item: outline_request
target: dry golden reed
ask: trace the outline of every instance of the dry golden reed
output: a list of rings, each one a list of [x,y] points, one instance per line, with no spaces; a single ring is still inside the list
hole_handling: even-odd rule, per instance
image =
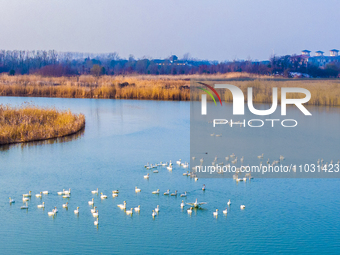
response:
[[[12,107],[8,105],[0,105],[0,145],[22,142],[32,141],[36,141],[60,137],[76,133],[84,128],[85,124],[85,119],[84,115],[80,114],[79,115],[73,114],[69,111],[61,111],[54,108],[39,108],[33,105],[28,104],[24,104],[19,107]]]
[[[170,75],[140,75],[118,76],[101,76],[97,77],[89,75],[85,75],[72,77],[44,77],[36,75],[27,75],[9,76],[5,74],[0,75],[0,96],[52,97],[71,98],[96,98],[119,99],[173,100],[185,101],[190,100],[190,80],[205,80],[212,85],[211,81],[216,80],[227,80],[228,83],[238,86],[243,90],[246,102],[247,98],[247,87],[253,87],[253,103],[272,103],[272,87],[278,87],[278,98],[280,101],[280,87],[299,87],[308,89],[312,95],[312,99],[306,104],[310,105],[331,106],[340,106],[340,79],[279,79],[267,76],[261,76],[245,73],[228,73],[226,74],[202,75],[180,75],[176,76]],[[219,90],[222,100],[228,102],[232,102],[232,94],[226,90]],[[192,93],[193,100],[199,100],[199,94]],[[288,97],[299,97],[304,95],[293,94]]]
[[[267,103],[272,104],[272,95],[273,87],[278,88],[278,102],[281,103],[281,87],[296,87],[308,89],[311,93],[311,99],[305,104],[309,105],[324,106],[340,106],[340,79],[310,79],[306,80],[302,79],[298,80],[292,79],[257,79],[252,81],[246,80],[242,81],[236,80],[228,81],[227,83],[239,87],[243,92],[245,98],[245,102],[247,102],[247,87],[253,87],[253,103]],[[217,89],[222,101],[227,102],[232,102],[233,99],[230,91],[225,89]],[[304,94],[296,93],[288,93],[286,98],[301,98],[306,96]],[[199,93],[190,93],[194,100],[200,100]],[[212,85],[216,83],[222,83],[219,81],[214,82],[212,81],[206,81],[206,84]],[[211,100],[209,96],[207,100]]]
[[[96,98],[119,99],[138,99],[161,100],[190,100],[190,96],[189,87],[190,81],[165,77],[157,76],[103,76],[97,77],[86,75],[75,77],[43,77],[35,75],[9,76],[7,75],[0,75],[0,96],[20,96],[43,97],[81,98]]]

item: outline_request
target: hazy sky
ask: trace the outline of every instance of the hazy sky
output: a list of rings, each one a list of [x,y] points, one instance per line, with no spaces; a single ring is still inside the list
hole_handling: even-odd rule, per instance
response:
[[[278,55],[298,53],[303,49],[308,49],[312,51],[321,50],[328,54],[328,50],[335,48],[340,49],[340,14],[340,0],[320,1],[310,0],[151,0],[0,0],[0,49],[12,50],[17,49],[70,51],[99,53],[118,52],[120,56],[125,58],[132,53],[137,59],[145,56],[155,58],[164,58],[174,53],[180,57],[189,52],[192,57],[211,60],[256,59],[268,59],[273,52]]]

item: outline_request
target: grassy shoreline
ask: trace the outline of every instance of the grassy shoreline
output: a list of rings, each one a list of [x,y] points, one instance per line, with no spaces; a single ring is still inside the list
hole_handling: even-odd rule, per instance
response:
[[[33,105],[28,104],[24,104],[19,107],[12,107],[8,105],[0,105],[0,145],[4,145],[17,143],[46,140],[56,138],[68,136],[76,133],[85,128],[85,119],[84,115],[80,114],[79,115],[73,114],[69,111],[61,111],[54,108],[39,108]]]
[[[280,101],[280,87],[299,87],[308,89],[312,95],[311,100],[306,105],[335,106],[340,106],[340,79],[287,79],[253,75],[245,73],[227,73],[229,74],[211,75],[162,75],[158,76],[152,75],[106,76],[101,76],[97,77],[88,75],[68,77],[45,77],[34,75],[27,75],[9,76],[5,74],[0,75],[0,96],[41,97],[80,98],[115,99],[163,100],[180,101],[189,101],[191,96],[193,100],[199,100],[199,95],[194,93],[190,94],[190,82],[194,80],[206,80],[208,83],[214,80],[227,80],[228,83],[238,86],[243,90],[246,102],[247,98],[247,87],[253,87],[253,99],[254,103],[272,103],[272,88],[275,87],[279,88],[278,100]],[[228,103],[232,101],[231,93],[226,90],[219,90],[222,100]],[[300,97],[296,94],[291,97]]]

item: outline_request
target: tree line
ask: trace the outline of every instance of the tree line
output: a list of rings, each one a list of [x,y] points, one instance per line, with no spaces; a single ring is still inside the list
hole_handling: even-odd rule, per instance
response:
[[[297,72],[307,74],[312,77],[339,77],[340,69],[339,63],[330,63],[323,68],[305,63],[303,57],[299,56],[273,56],[267,61],[236,60],[219,62],[215,61],[201,60],[190,58],[187,53],[179,60],[175,55],[165,59],[153,59],[144,57],[140,59],[135,59],[131,54],[128,59],[120,58],[118,53],[98,54],[63,52],[58,52],[54,50],[44,51],[40,50],[34,51],[15,51],[0,50],[0,73],[7,73],[11,75],[22,74],[38,74],[44,76],[50,76],[54,77],[90,74],[97,76],[104,75],[117,75],[140,74],[165,75],[202,74],[212,74],[234,72],[245,72],[262,75],[279,75],[287,77],[291,77],[291,72]]]

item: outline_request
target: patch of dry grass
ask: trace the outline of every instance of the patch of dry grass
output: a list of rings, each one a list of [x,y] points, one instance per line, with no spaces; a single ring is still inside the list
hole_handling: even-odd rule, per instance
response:
[[[247,98],[247,87],[253,87],[253,99],[254,103],[272,103],[272,88],[277,86],[279,94],[278,98],[280,101],[280,87],[299,87],[308,89],[312,93],[312,98],[307,104],[312,105],[335,106],[340,106],[340,79],[281,79],[245,73],[228,73],[226,74],[202,75],[161,75],[157,76],[153,75],[106,76],[94,77],[96,76],[86,75],[70,77],[43,77],[36,75],[27,75],[9,76],[5,74],[0,75],[0,96],[52,97],[71,98],[96,98],[119,99],[136,99],[159,100],[178,100],[183,101],[190,100],[190,80],[205,80],[212,85],[212,81],[225,80],[229,83],[238,86],[243,90],[246,102]],[[222,100],[228,102],[232,101],[231,93],[226,90],[219,90]],[[199,94],[192,93],[193,100],[199,100]],[[300,95],[293,94],[289,97],[299,97]]]
[[[24,104],[19,107],[12,107],[9,105],[0,105],[0,145],[22,142],[32,141],[36,141],[54,138],[61,137],[75,133],[84,128],[85,124],[85,117],[81,114],[77,115],[73,114],[69,111],[62,111],[52,108],[39,108],[33,105],[28,104]]]
[[[322,80],[316,79],[303,80],[283,79],[257,79],[250,81],[240,81],[234,80],[226,83],[239,87],[243,92],[245,98],[245,102],[247,102],[247,87],[253,87],[253,103],[272,103],[272,95],[273,87],[278,88],[278,102],[281,103],[281,87],[296,87],[308,89],[311,93],[311,99],[306,103],[307,105],[326,106],[340,106],[340,79],[326,79]],[[222,101],[228,102],[232,102],[233,99],[230,91],[226,89],[217,89]],[[288,93],[286,98],[298,98],[305,97],[305,94]],[[200,100],[201,91],[192,91],[191,95],[194,100]],[[216,83],[222,83],[219,81],[205,81],[212,86]],[[212,99],[207,96],[208,101]]]
[[[90,75],[75,77],[43,77],[35,75],[12,76],[4,75],[0,75],[0,96],[18,96],[51,97],[74,98],[99,98],[122,99],[138,99],[161,100],[190,100],[189,86],[190,82],[189,80],[174,79],[171,77],[139,76],[105,76],[95,77]]]

